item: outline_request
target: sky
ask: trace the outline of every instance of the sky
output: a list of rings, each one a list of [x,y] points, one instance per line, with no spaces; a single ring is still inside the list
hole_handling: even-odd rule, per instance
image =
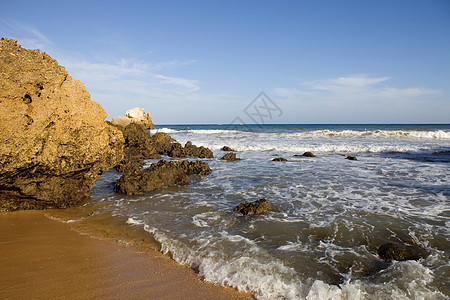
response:
[[[84,83],[93,101],[99,102],[108,114],[107,120],[123,114],[130,108],[139,107],[150,113],[155,124],[200,124],[255,123],[249,108],[255,113],[265,114],[264,123],[316,124],[397,123],[450,123],[450,0],[310,1],[92,1],[0,1],[0,36],[15,39],[25,48],[45,51],[67,70],[72,77]],[[272,114],[265,105],[276,107]]]

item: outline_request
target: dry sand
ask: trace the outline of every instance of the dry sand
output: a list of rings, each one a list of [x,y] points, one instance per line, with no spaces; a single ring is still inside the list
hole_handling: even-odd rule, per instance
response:
[[[115,244],[107,241],[95,239],[71,230],[70,225],[47,218],[43,211],[20,211],[22,212],[0,213],[0,299],[7,299],[253,299],[249,295],[202,281],[191,269],[178,265],[168,257],[157,252],[145,253],[135,248]]]

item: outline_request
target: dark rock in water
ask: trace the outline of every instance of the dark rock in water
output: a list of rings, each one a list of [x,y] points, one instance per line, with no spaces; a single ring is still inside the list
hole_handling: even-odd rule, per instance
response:
[[[124,174],[121,178],[116,181],[114,191],[128,195],[136,195],[143,194],[172,185],[184,185],[191,184],[188,175],[195,174],[206,175],[211,173],[211,170],[206,162],[199,161],[191,162],[186,160],[180,161],[166,161],[162,160],[157,163],[153,164],[147,169],[134,171],[133,173]]]
[[[260,199],[250,203],[246,202],[243,202],[234,208],[234,211],[240,213],[244,215],[256,215],[265,213],[270,211],[274,211],[271,205],[264,197]]]
[[[230,161],[236,161],[241,159],[239,158],[237,158],[235,153],[228,153],[226,154],[220,159]]]
[[[348,160],[352,160],[356,161],[358,159],[354,156],[347,156],[346,159]]]
[[[380,258],[388,262],[394,261],[417,260],[423,258],[427,256],[426,252],[418,246],[414,246],[394,243],[387,243],[380,246],[378,250],[378,254]]]
[[[38,209],[49,208],[63,208],[77,204],[90,197],[90,190],[102,173],[113,167],[122,160],[124,139],[121,132],[106,122],[106,113],[99,104],[90,100],[90,96],[81,82],[74,80],[58,62],[39,50],[28,50],[23,48],[14,40],[4,38],[0,40],[0,188],[0,210]]]
[[[307,157],[315,157],[315,155],[311,152],[306,152],[302,154],[302,156]]]
[[[142,125],[135,123],[131,123],[124,128],[118,127],[122,132],[125,141],[124,148],[124,157],[122,161],[116,166],[116,170],[123,173],[130,172],[138,169],[144,165],[144,159],[157,159],[161,157],[155,148],[154,141],[149,133],[145,131],[144,127]]]
[[[167,153],[169,157],[179,158],[183,158],[187,156],[186,150],[183,147],[180,143],[173,143],[171,148],[168,153]]]
[[[231,152],[236,151],[231,148],[227,146],[223,146],[222,151],[223,151]]]
[[[153,146],[158,154],[167,154],[172,148],[172,144],[177,142],[166,133],[162,132],[157,132],[151,137]]]
[[[282,157],[278,157],[273,159],[271,160],[274,161],[281,161],[285,162],[288,160]]]
[[[192,142],[188,141],[185,145],[185,150],[188,156],[194,156],[200,158],[213,158],[213,152],[209,149],[203,146],[198,147],[192,144]]]

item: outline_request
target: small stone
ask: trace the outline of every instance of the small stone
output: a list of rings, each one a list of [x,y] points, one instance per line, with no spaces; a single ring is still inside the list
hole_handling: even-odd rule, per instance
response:
[[[271,160],[274,161],[280,161],[285,162],[288,160],[282,157],[278,157],[273,159]]]
[[[346,159],[348,160],[352,160],[356,161],[358,159],[354,156],[347,156]]]
[[[302,154],[302,156],[307,157],[315,157],[315,155],[311,152],[306,152]]]
[[[227,146],[223,146],[222,151],[225,151],[230,152],[235,151],[235,150]]]

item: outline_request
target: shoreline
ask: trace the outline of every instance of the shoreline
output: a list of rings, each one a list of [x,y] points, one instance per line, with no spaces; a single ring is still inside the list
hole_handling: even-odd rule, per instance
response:
[[[112,299],[126,298],[137,299],[247,299],[254,299],[250,294],[242,293],[230,287],[224,287],[204,281],[189,268],[178,264],[169,257],[155,251],[143,251],[132,246],[122,245],[93,237],[72,230],[70,225],[50,218],[43,211],[0,212],[0,266],[0,289],[3,299],[33,298],[38,299],[50,298],[81,299],[105,298]]]

